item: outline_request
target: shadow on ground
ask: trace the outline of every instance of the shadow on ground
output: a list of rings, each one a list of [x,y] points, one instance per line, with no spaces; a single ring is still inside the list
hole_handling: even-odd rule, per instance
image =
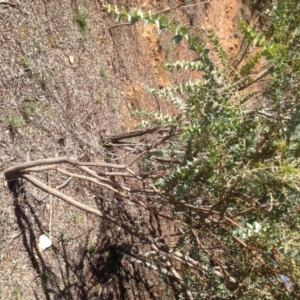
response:
[[[36,275],[36,279],[40,284],[44,295],[43,299],[101,299],[105,300],[122,299],[148,299],[159,300],[165,294],[164,299],[176,299],[177,290],[175,285],[166,278],[162,278],[156,273],[148,270],[125,259],[124,255],[128,253],[134,244],[133,237],[103,221],[100,225],[98,240],[91,244],[91,232],[86,233],[85,238],[81,237],[81,246],[77,253],[70,254],[68,242],[62,235],[57,243],[43,253],[38,252],[37,245],[40,233],[46,233],[45,227],[30,194],[21,180],[14,180],[9,182],[9,188],[14,200],[14,212],[21,235],[24,248],[29,258]],[[32,291],[36,299],[41,299],[40,293]],[[105,210],[104,206],[99,202],[99,208]],[[169,283],[166,291],[165,283]]]

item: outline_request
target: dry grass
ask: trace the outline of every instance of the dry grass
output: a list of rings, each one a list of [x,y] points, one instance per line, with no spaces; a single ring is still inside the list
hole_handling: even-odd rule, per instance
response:
[[[112,48],[112,42],[109,38],[104,41],[107,24],[104,23],[102,7],[95,2],[89,9],[89,17],[93,27],[83,34],[74,21],[75,10],[69,1],[61,1],[58,6],[55,2],[41,2],[39,3],[26,3],[13,7],[0,6],[1,14],[1,81],[0,85],[1,95],[1,170],[14,163],[50,156],[68,155],[82,159],[103,159],[103,150],[99,142],[101,130],[105,130],[109,133],[119,131],[121,126],[119,112],[111,110],[111,102],[118,106],[121,101],[120,91],[123,84],[109,63],[112,58],[107,50]],[[2,187],[0,203],[1,210],[0,273],[0,297],[34,299],[35,295],[39,298],[59,298],[61,293],[66,298],[81,298],[87,293],[85,275],[86,268],[90,259],[88,250],[97,240],[98,230],[101,220],[87,215],[43,194],[28,185],[26,189],[26,197],[15,203],[5,187]],[[50,232],[54,247],[40,255],[36,250],[36,241],[39,235],[45,232]],[[71,181],[68,187],[70,193],[88,204],[94,204],[91,196],[86,194],[86,189]],[[104,81],[99,74],[99,68],[104,65],[115,77]],[[65,179],[53,177],[49,172],[47,180],[53,187],[58,185]],[[121,86],[112,96],[109,91],[116,85]]]

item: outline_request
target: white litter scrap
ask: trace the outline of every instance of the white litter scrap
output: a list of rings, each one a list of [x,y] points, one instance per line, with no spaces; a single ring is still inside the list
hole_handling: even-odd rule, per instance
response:
[[[50,238],[45,234],[44,234],[39,237],[38,248],[40,252],[41,252],[48,248],[52,245],[52,242]]]

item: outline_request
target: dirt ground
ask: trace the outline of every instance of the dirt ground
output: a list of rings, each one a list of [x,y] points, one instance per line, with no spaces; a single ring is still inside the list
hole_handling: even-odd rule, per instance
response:
[[[155,98],[144,91],[144,86],[165,87],[191,78],[191,74],[180,72],[168,73],[163,68],[162,63],[182,59],[193,59],[193,54],[184,45],[174,46],[169,32],[158,35],[155,27],[142,25],[130,26],[126,25],[114,27],[115,23],[104,9],[105,1],[86,1],[72,0],[50,1],[10,1],[0,1],[0,169],[1,173],[0,220],[0,299],[178,299],[177,286],[171,282],[167,290],[164,280],[155,273],[135,264],[122,259],[122,246],[136,242],[131,236],[95,217],[80,211],[28,185],[21,187],[21,195],[16,199],[10,193],[4,180],[3,171],[14,164],[49,157],[69,156],[83,161],[103,161],[105,157],[100,134],[111,134],[132,129],[138,126],[140,119],[131,113],[135,110],[152,110],[168,113],[175,113],[175,108],[165,100]],[[185,7],[168,12],[168,18],[191,27],[202,36],[207,29],[214,28],[225,50],[231,55],[239,55],[242,37],[239,32],[238,21],[242,18],[250,20],[251,12],[241,0],[212,0],[198,5],[199,1],[192,1]],[[64,191],[83,203],[106,210],[104,202],[87,186],[71,179]],[[151,1],[127,1],[114,1],[128,8],[141,7],[145,10],[157,11],[178,5],[181,1],[173,0]],[[44,233],[48,233],[53,243],[52,247],[41,253],[37,249],[38,237]],[[55,177],[50,173],[43,178],[51,187],[57,187],[69,178]],[[81,18],[88,20],[81,31],[75,19],[83,12],[87,14]],[[131,207],[126,210],[131,217],[142,214]],[[170,232],[175,229],[164,226],[162,232]]]

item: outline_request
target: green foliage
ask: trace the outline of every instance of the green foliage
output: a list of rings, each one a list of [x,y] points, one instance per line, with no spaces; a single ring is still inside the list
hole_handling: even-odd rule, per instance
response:
[[[103,67],[101,67],[99,73],[102,78],[107,79],[109,77],[106,71]]]
[[[94,256],[96,252],[97,246],[97,245],[94,241],[90,246],[88,251],[91,256]]]
[[[34,42],[34,45],[36,49],[39,54],[42,53],[43,47],[44,47],[42,43],[38,42]]]
[[[7,122],[9,127],[12,131],[15,131],[20,128],[24,126],[25,124],[25,122],[23,118],[19,113],[15,112],[9,114],[7,118]]]
[[[55,284],[55,277],[52,272],[48,269],[46,269],[42,274],[42,276],[41,276],[44,283],[47,283],[53,285]]]
[[[83,217],[83,215],[82,211],[78,211],[74,217],[74,222],[76,225],[80,225],[82,221]]]
[[[37,111],[39,107],[39,104],[34,100],[30,99],[26,99],[24,102],[23,107],[23,114],[25,118],[26,119],[27,119],[33,116]]]
[[[77,25],[81,32],[83,32],[83,33],[87,31],[89,27],[89,15],[86,11],[82,10],[80,10],[75,14],[74,19]]]
[[[20,286],[16,286],[13,292],[13,299],[18,300],[22,298],[22,291]]]
[[[197,52],[198,47],[202,47],[197,43],[198,37],[191,36],[190,32],[190,28],[183,26],[179,24],[175,24],[167,19],[165,16],[160,16],[156,14],[152,14],[151,12],[144,12],[140,9],[132,11],[128,13],[123,6],[120,10],[116,5],[107,5],[108,12],[116,16],[116,21],[119,21],[123,19],[127,19],[132,25],[141,20],[146,24],[155,24],[157,27],[159,33],[167,29],[171,30],[174,34],[173,41],[175,43],[179,43],[182,39],[186,39],[188,42],[190,47],[195,49]]]
[[[183,61],[165,64],[165,68],[169,70],[185,69],[200,73],[201,81],[184,83],[164,89],[147,89],[151,93],[171,100],[178,108],[178,116],[171,116],[155,113],[141,113],[146,120],[145,124],[168,124],[177,129],[178,133],[169,145],[152,152],[142,161],[150,171],[157,170],[164,167],[153,164],[153,159],[159,157],[175,159],[181,163],[168,166],[164,175],[155,181],[156,188],[173,204],[174,210],[186,216],[181,220],[190,225],[185,236],[194,259],[207,265],[208,270],[212,270],[207,261],[219,262],[214,253],[198,246],[193,230],[201,228],[202,241],[213,239],[215,243],[222,245],[222,260],[227,269],[225,278],[216,277],[214,271],[206,281],[198,279],[200,275],[187,270],[184,277],[187,285],[200,300],[200,294],[196,288],[202,281],[203,297],[210,298],[217,295],[219,300],[234,295],[239,299],[285,299],[295,297],[300,279],[300,237],[297,227],[299,223],[300,192],[299,183],[300,178],[299,103],[299,66],[300,2],[293,0],[283,0],[270,12],[270,25],[264,33],[256,31],[243,21],[240,25],[245,37],[258,50],[255,55],[245,58],[242,69],[231,72],[230,60],[213,31],[209,32],[208,37],[213,49],[208,49],[208,45],[200,43],[201,38],[191,35],[191,29],[178,24],[174,24],[165,17],[137,10],[128,13],[124,8],[119,10],[116,6],[108,6],[108,11],[115,15],[117,20],[126,19],[133,24],[139,21],[156,25],[159,33],[166,29],[174,33],[173,42],[178,43],[185,38],[190,49],[197,53],[197,59],[192,62]],[[245,89],[258,80],[251,76],[260,66],[262,57],[268,80],[262,91],[249,92]],[[259,105],[251,111],[243,105],[255,95],[268,98],[270,104],[266,107]],[[284,274],[294,282],[294,291],[286,291],[278,274]],[[217,55],[222,64],[213,61],[210,51]],[[237,279],[234,284],[227,279],[229,275]],[[203,255],[207,258],[206,262],[202,260]]]
[[[262,57],[263,53],[262,51],[258,51],[256,54],[249,58],[249,59],[246,64],[242,67],[241,72],[242,75],[250,75],[251,73],[251,72],[258,63],[259,59]]]
[[[209,40],[212,44],[213,45],[213,49],[218,55],[221,60],[222,60],[223,64],[227,66],[228,64],[228,57],[227,55],[220,44],[220,43],[214,31],[210,29],[209,31],[208,29],[208,36]]]
[[[25,69],[30,70],[30,69],[32,66],[32,62],[30,58],[24,55],[21,57],[21,62]]]

